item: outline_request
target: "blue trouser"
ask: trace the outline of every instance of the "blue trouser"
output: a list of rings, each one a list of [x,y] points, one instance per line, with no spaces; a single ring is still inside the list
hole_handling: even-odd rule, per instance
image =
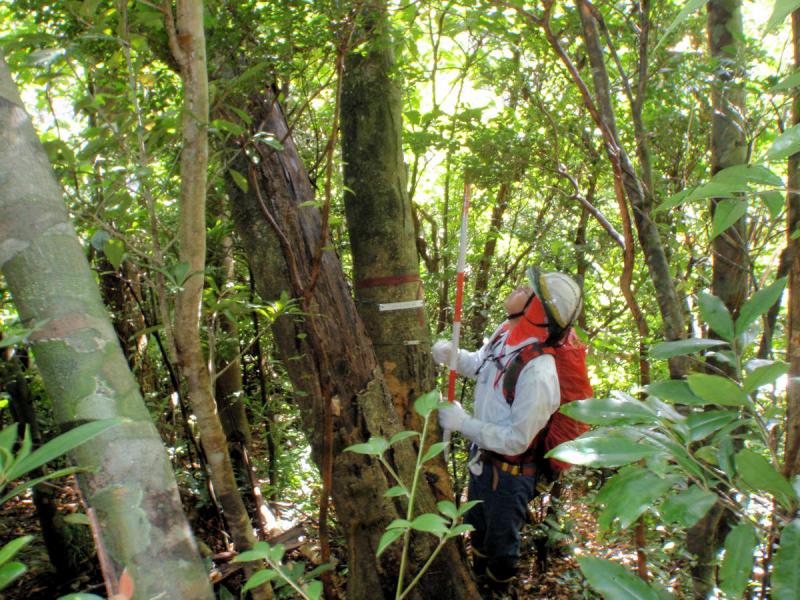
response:
[[[519,558],[520,540],[520,530],[527,520],[528,504],[536,495],[537,476],[512,475],[503,471],[488,461],[484,461],[482,473],[477,477],[471,472],[468,490],[468,499],[482,501],[467,512],[464,522],[471,525],[476,529],[471,535],[471,543],[474,551],[476,571],[481,571],[484,564],[487,569],[487,574],[496,581],[507,581],[515,576]],[[496,477],[496,488],[492,489]]]

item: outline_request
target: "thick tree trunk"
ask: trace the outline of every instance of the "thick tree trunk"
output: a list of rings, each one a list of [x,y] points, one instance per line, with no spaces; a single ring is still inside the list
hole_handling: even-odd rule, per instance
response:
[[[393,41],[389,29],[385,0],[370,0],[361,12],[361,22],[356,35],[368,40],[365,46],[346,54],[341,103],[342,146],[347,224],[352,251],[356,298],[359,314],[366,328],[398,414],[410,425],[408,418],[416,415],[408,406],[415,398],[432,389],[434,384],[433,364],[430,358],[430,337],[422,301],[423,295],[410,201],[408,197],[401,138],[402,128],[401,91],[394,73]],[[397,303],[418,302],[420,306],[413,308],[399,308]]]
[[[81,489],[100,526],[98,534],[108,552],[117,578],[126,567],[135,585],[134,598],[212,598],[206,574],[184,516],[169,461],[133,378],[101,300],[95,280],[61,200],[60,191],[3,59],[0,57],[0,264],[22,320],[36,329],[31,338],[38,365],[61,427],[67,429],[83,422],[123,415],[129,421],[86,443],[70,454],[78,464],[90,470],[80,476]]]
[[[200,318],[205,269],[206,231],[205,215],[208,159],[207,128],[209,111],[203,15],[203,2],[199,0],[178,0],[176,29],[168,22],[171,49],[181,68],[184,94],[183,120],[183,147],[181,157],[181,184],[179,238],[179,260],[190,268],[176,301],[175,338],[182,375],[186,377],[191,405],[196,418],[214,492],[222,507],[236,550],[242,552],[251,549],[257,541],[250,519],[235,480],[226,437],[219,419],[211,381],[200,337]],[[267,584],[254,590],[250,593],[257,599],[272,597],[271,587]],[[252,567],[245,567],[246,574],[252,574]]]
[[[332,492],[337,518],[347,541],[349,556],[348,599],[369,600],[393,597],[398,569],[397,543],[378,559],[374,555],[385,525],[404,514],[401,501],[382,496],[393,484],[377,461],[365,456],[342,452],[346,446],[367,440],[371,435],[391,436],[402,429],[367,333],[358,314],[339,261],[331,250],[322,251],[317,284],[308,290],[314,255],[321,239],[321,221],[318,209],[300,204],[314,199],[314,192],[295,147],[279,105],[268,98],[252,108],[253,121],[285,145],[279,152],[262,145],[253,148],[260,154],[258,163],[251,163],[242,152],[234,168],[249,174],[250,188],[246,195],[236,185],[230,185],[235,223],[251,265],[258,292],[265,301],[277,299],[284,290],[299,298],[309,292],[307,313],[304,317],[282,316],[273,325],[274,338],[294,386],[316,464],[323,465],[326,413],[332,420],[333,479]],[[477,592],[455,544],[449,544],[411,597],[418,598],[477,598]],[[408,481],[414,461],[410,443],[401,442],[387,456]],[[416,565],[433,550],[435,539],[425,533],[415,538],[413,560]],[[435,512],[435,499],[428,486],[421,486],[418,503],[420,512]]]

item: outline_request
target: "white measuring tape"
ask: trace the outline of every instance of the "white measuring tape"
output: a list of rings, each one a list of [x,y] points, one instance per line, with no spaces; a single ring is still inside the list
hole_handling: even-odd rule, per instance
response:
[[[378,310],[382,312],[385,311],[391,311],[408,309],[419,308],[424,306],[423,300],[416,300],[412,301],[408,301],[391,303],[378,303]]]

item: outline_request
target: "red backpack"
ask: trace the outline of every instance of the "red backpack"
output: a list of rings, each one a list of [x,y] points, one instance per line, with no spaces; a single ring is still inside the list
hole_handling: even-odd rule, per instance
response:
[[[504,397],[510,406],[514,402],[516,384],[522,370],[530,361],[545,353],[554,355],[560,388],[560,405],[573,401],[591,398],[593,393],[586,366],[586,349],[572,330],[564,342],[557,346],[543,346],[537,343],[525,346],[510,363],[506,369],[502,384]],[[545,426],[535,437],[528,450],[518,456],[503,456],[504,461],[518,463],[541,460],[546,453],[560,444],[578,437],[589,429],[588,425],[556,411]],[[548,459],[550,468],[556,475],[568,469],[574,465],[553,459]]]

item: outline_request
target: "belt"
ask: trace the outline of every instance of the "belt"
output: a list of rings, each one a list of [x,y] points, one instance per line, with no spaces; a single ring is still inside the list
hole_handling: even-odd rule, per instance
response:
[[[516,464],[509,463],[496,459],[492,458],[491,461],[495,465],[501,470],[515,476],[521,475],[526,476],[534,476],[538,471],[536,463]]]

